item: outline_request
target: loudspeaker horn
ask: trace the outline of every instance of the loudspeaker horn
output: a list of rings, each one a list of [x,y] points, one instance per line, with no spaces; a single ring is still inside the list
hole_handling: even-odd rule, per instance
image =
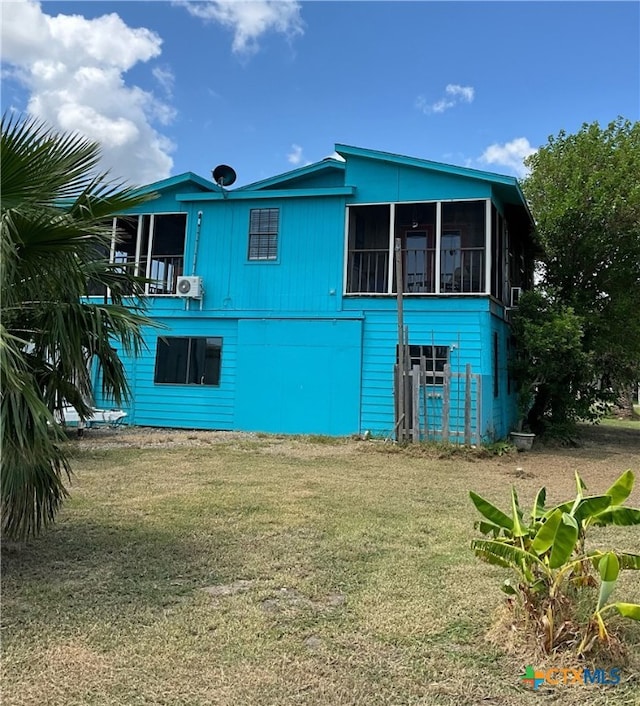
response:
[[[212,172],[213,179],[218,186],[223,187],[232,185],[236,180],[237,176],[235,171],[232,167],[222,164],[216,167]]]

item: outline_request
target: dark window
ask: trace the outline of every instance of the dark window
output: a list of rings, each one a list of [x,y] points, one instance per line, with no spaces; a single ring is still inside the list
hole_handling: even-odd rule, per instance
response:
[[[172,294],[176,292],[176,280],[183,272],[186,225],[186,214],[155,214],[117,218],[114,248],[114,262],[124,264],[135,274],[152,280],[147,286],[147,293],[152,294]]]
[[[249,241],[248,260],[277,260],[278,249],[279,208],[266,208],[264,209],[251,209],[250,214]]]
[[[389,237],[390,209],[388,205],[348,207],[348,242],[347,293],[388,293]]]
[[[222,337],[166,337],[158,338],[154,382],[161,383],[210,385],[219,386],[220,378]]]
[[[485,201],[471,201],[469,202],[450,202],[442,204],[442,227],[440,261],[441,267],[441,292],[484,292],[485,215]]]
[[[409,363],[411,368],[416,365],[422,366],[427,373],[426,384],[442,384],[444,376],[444,367],[449,361],[449,346],[421,345],[408,345]],[[396,360],[398,361],[398,351],[396,347]]]

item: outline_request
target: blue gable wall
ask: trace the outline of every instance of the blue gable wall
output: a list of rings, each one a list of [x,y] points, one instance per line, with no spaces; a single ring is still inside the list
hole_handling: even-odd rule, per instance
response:
[[[345,180],[347,184],[357,184],[356,196],[351,202],[364,203],[399,201],[422,201],[446,199],[464,199],[487,198],[491,197],[491,188],[488,183],[439,172],[426,172],[422,169],[384,162],[380,162],[366,158],[353,157],[348,160]]]

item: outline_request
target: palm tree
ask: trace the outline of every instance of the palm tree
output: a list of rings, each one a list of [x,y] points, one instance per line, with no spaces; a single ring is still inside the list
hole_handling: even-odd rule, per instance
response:
[[[151,323],[128,295],[141,295],[143,281],[127,270],[108,262],[112,217],[150,198],[109,178],[107,174],[96,172],[100,156],[99,145],[75,134],[58,133],[37,119],[3,116],[1,128],[1,181],[0,302],[3,308],[0,329],[0,416],[2,444],[1,504],[3,536],[20,540],[38,534],[55,516],[68,492],[65,486],[71,471],[56,416],[66,402],[74,406],[83,420],[90,414],[92,361],[101,367],[104,393],[111,396],[117,405],[126,401],[129,392],[124,369],[113,346],[115,340],[129,353],[137,353],[143,343],[142,327]],[[109,288],[110,299],[86,299],[91,285]]]

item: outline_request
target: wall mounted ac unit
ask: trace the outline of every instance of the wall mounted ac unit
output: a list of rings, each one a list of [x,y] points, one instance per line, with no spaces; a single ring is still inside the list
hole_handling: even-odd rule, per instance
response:
[[[176,288],[178,296],[192,298],[202,298],[202,278],[198,276],[178,276],[177,281]]]
[[[510,292],[510,307],[515,308],[518,306],[520,297],[522,293],[522,288],[518,287],[511,287]]]

